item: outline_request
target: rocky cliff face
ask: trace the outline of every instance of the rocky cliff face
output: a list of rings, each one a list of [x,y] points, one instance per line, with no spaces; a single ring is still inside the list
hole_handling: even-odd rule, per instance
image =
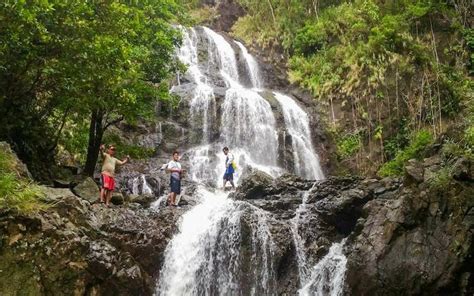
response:
[[[344,288],[345,294],[356,295],[445,294],[470,295],[474,291],[472,245],[474,222],[474,165],[466,159],[458,159],[450,173],[448,186],[441,186],[433,180],[439,172],[440,160],[436,156],[420,162],[412,161],[402,179],[384,179],[332,178],[319,182],[309,181],[290,175],[284,175],[275,179],[262,172],[254,171],[247,173],[240,188],[230,196],[265,211],[272,240],[271,264],[276,275],[275,290],[277,294],[295,294],[301,286],[300,253],[304,253],[308,271],[325,257],[332,245],[346,238],[343,251],[347,259]],[[181,209],[156,209],[126,199],[124,203],[108,208],[75,195],[68,189],[43,187],[47,209],[38,213],[25,215],[4,209],[0,210],[0,293],[4,295],[152,295],[163,263],[165,248],[174,234],[179,217],[196,203],[191,196],[186,196]],[[252,225],[261,222],[252,215],[243,214],[241,228],[243,245],[252,243],[249,238]],[[242,270],[252,271],[253,262],[251,254],[243,254]],[[244,291],[251,279],[242,276],[240,285]],[[187,193],[192,196],[191,186]],[[295,241],[295,232],[300,239]]]
[[[436,156],[421,162],[413,161],[407,168],[406,176],[401,179],[376,179],[332,178],[315,184],[290,176],[286,176],[273,180],[264,174],[257,172],[250,175],[235,194],[234,198],[243,199],[271,213],[272,234],[278,247],[274,258],[278,271],[278,293],[295,293],[298,289],[297,255],[295,241],[290,240],[292,224],[288,222],[294,218],[302,201],[301,194],[306,194],[306,210],[300,214],[298,231],[309,266],[313,266],[326,254],[333,243],[347,237],[343,251],[347,258],[347,270],[345,276],[345,294],[356,295],[433,295],[437,294],[454,295],[470,295],[474,290],[472,246],[474,223],[474,177],[471,162],[460,158],[451,172],[449,187],[436,187],[434,178],[438,173],[440,161]]]
[[[93,205],[79,198],[66,189],[46,189],[48,200],[52,204],[46,211],[33,215],[21,215],[2,210],[0,214],[0,228],[2,232],[0,256],[0,294],[5,295],[151,295],[155,277],[162,253],[174,231],[174,225],[180,213],[166,210],[159,213],[143,209],[135,204],[107,209],[97,204]]]
[[[192,198],[182,199],[183,208],[173,210],[165,208],[159,211],[148,207],[151,201],[149,196],[128,196],[125,201],[121,193],[113,197],[112,202],[120,205],[113,205],[109,208],[95,202],[98,196],[98,187],[92,180],[86,179],[72,191],[67,188],[40,187],[44,194],[42,198],[45,208],[38,212],[27,214],[4,208],[0,209],[0,295],[152,295],[155,281],[167,243],[175,232],[177,220],[193,203]],[[28,172],[23,164],[13,155],[16,165],[16,172],[24,178],[28,176]]]

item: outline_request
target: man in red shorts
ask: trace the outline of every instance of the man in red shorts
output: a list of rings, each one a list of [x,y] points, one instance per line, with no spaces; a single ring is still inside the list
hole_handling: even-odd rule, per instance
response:
[[[103,160],[101,175],[101,179],[100,202],[105,204],[108,207],[115,187],[115,182],[114,178],[115,170],[116,165],[123,165],[129,161],[130,157],[128,156],[123,160],[121,161],[114,157],[116,150],[115,145],[110,145],[105,153],[105,147],[103,144],[100,146],[100,150]]]

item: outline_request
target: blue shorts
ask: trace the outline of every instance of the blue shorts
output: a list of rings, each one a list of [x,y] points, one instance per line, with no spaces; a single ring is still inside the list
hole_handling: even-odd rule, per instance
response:
[[[226,172],[224,175],[223,179],[226,181],[233,181],[233,173]]]
[[[170,180],[170,192],[177,193],[175,194],[180,194],[181,192],[181,181],[182,180],[171,177]]]

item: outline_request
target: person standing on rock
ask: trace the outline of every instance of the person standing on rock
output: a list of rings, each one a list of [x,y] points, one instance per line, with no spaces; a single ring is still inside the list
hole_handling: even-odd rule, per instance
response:
[[[234,167],[235,166],[234,162],[234,158],[233,154],[229,152],[229,148],[224,146],[223,150],[223,154],[224,153],[226,157],[225,164],[226,169],[223,178],[223,189],[229,181],[233,189],[235,189],[235,186],[233,181]]]
[[[129,161],[130,157],[128,155],[122,161],[114,157],[116,150],[115,145],[109,145],[108,149],[105,152],[105,146],[103,143],[100,147],[100,153],[102,157],[103,161],[101,175],[100,203],[105,203],[106,206],[109,206],[115,186],[115,180],[114,178],[116,165],[124,165]]]
[[[182,174],[186,172],[186,170],[182,169],[181,164],[179,161],[179,152],[175,151],[172,156],[172,160],[168,163],[166,168],[167,172],[171,173],[170,178],[170,192],[168,198],[168,204],[172,206],[178,206],[176,200],[177,196],[181,194],[181,182]]]

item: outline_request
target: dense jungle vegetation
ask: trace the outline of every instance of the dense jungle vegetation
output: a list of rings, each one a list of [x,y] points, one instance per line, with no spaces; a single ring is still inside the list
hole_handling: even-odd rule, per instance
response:
[[[422,157],[424,149],[436,140],[450,144],[450,152],[472,157],[474,141],[474,104],[473,100],[474,51],[473,9],[471,1],[384,1],[372,0],[338,1],[313,0],[291,1],[271,0],[265,1],[239,0],[247,12],[233,27],[233,35],[266,50],[282,52],[287,58],[288,75],[291,81],[309,90],[326,108],[326,118],[335,140],[340,167],[349,167],[354,171],[364,174],[377,172],[381,176],[400,174],[404,162],[410,158]]]
[[[152,115],[154,103],[158,100],[170,100],[167,80],[179,65],[174,61],[174,48],[180,44],[180,31],[173,25],[185,22],[184,10],[178,1],[171,0],[119,1],[70,1],[52,0],[48,1],[3,1],[0,5],[0,139],[8,141],[22,160],[27,163],[34,176],[40,180],[50,177],[57,153],[65,150],[84,161],[86,174],[92,175],[97,160],[99,146],[106,130],[111,126],[123,120],[134,123],[138,118]]]
[[[423,151],[434,142],[448,144],[445,153],[472,157],[474,141],[474,104],[473,100],[474,50],[473,8],[470,0],[443,1],[375,0],[340,1],[336,0],[237,0],[246,12],[234,25],[230,33],[257,51],[281,54],[290,81],[310,91],[324,108],[323,113],[336,147],[334,161],[338,163],[339,173],[354,172],[384,176],[401,174],[403,162],[411,158],[423,157]],[[119,137],[105,133],[109,127],[121,121],[132,123],[138,119],[153,116],[153,106],[158,100],[170,102],[169,82],[176,70],[182,67],[173,57],[174,48],[180,44],[180,33],[175,24],[210,23],[220,16],[215,14],[216,1],[182,0],[109,1],[3,1],[0,5],[0,139],[8,141],[38,180],[51,177],[51,168],[59,154],[66,152],[84,165],[86,174],[92,174],[96,162],[99,145],[105,138],[121,145]],[[123,145],[120,150],[137,157],[146,157],[154,152]]]

